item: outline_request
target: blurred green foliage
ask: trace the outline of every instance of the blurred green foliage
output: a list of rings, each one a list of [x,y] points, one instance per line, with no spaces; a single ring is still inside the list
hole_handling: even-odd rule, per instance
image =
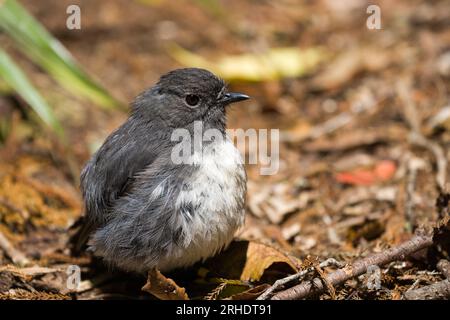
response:
[[[59,41],[54,37],[15,0],[6,0],[0,3],[0,30],[4,32],[11,38],[18,49],[25,55],[50,75],[62,86],[73,94],[86,98],[104,108],[119,108],[124,107],[103,88],[88,76],[76,62],[71,55]],[[33,86],[27,78],[25,74],[3,50],[0,54],[0,77],[24,99],[42,119],[46,123],[61,135],[62,129],[52,112],[50,107]]]

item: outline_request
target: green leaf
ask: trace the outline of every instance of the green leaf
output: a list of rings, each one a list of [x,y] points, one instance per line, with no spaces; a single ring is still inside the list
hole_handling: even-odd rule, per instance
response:
[[[50,74],[63,86],[68,90],[74,93],[79,94],[89,99],[102,107],[109,108],[124,107],[116,100],[103,88],[91,79],[79,66],[71,55],[59,41],[55,38],[15,0],[0,0],[0,29],[3,29],[16,43],[21,51]]]
[[[62,128],[49,105],[30,82],[24,73],[15,63],[4,50],[0,49],[0,76],[6,83],[10,87],[14,90],[27,102],[43,121],[53,129],[61,139],[65,136]]]

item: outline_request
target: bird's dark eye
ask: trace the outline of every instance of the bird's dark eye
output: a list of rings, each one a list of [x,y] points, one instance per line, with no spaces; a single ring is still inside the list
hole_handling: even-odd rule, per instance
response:
[[[190,94],[186,96],[185,100],[187,104],[191,106],[195,106],[199,103],[200,99],[199,96],[192,94]]]

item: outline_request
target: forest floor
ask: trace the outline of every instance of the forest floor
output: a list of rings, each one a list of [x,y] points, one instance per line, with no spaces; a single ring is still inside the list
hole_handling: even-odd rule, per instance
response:
[[[82,30],[66,29],[66,8],[77,1],[21,1],[68,49],[83,67],[119,100],[128,103],[139,93],[156,82],[161,74],[181,66],[167,51],[173,42],[214,62],[220,57],[280,47],[323,48],[327,53],[323,61],[303,77],[264,81],[231,81],[231,89],[251,95],[252,99],[231,108],[228,117],[228,128],[280,129],[279,169],[276,175],[260,175],[261,165],[247,165],[248,189],[245,226],[227,251],[192,268],[167,274],[174,282],[159,274],[152,274],[146,290],[164,298],[221,299],[255,299],[277,280],[309,268],[302,279],[285,284],[274,298],[367,299],[395,299],[425,297],[438,289],[440,297],[450,292],[448,264],[450,240],[448,220],[450,199],[447,182],[450,153],[450,12],[447,1],[377,1],[381,8],[382,30],[368,30],[365,2],[311,1],[301,5],[294,1],[226,1],[226,6],[201,5],[202,1],[152,1],[100,0],[78,1],[82,12]],[[126,113],[102,109],[65,92],[40,70],[16,53],[21,65],[53,105],[68,134],[70,148],[66,148],[27,116],[27,106],[16,96],[0,96],[0,113],[12,121],[12,129],[0,151],[0,299],[153,299],[152,295],[142,289],[147,277],[111,270],[87,254],[75,256],[69,251],[68,240],[74,228],[70,228],[83,214],[78,177],[82,167],[106,136],[126,119]],[[76,290],[67,285],[68,278],[77,270],[81,270],[81,284]],[[173,295],[164,296],[159,284],[174,289]],[[304,295],[288,290],[299,283]],[[345,265],[348,278],[334,271]],[[339,264],[318,265],[331,258]],[[315,278],[317,289],[307,287]],[[241,151],[248,157],[249,149]]]

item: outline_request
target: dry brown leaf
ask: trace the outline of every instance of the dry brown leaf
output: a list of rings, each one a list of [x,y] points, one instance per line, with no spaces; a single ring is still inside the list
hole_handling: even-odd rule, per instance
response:
[[[282,182],[284,183],[277,183],[270,186],[260,186],[255,183],[248,183],[249,197],[248,204],[251,211],[254,215],[260,218],[266,217],[272,224],[278,224],[282,222],[287,215],[301,209],[305,208],[311,201],[317,197],[317,192],[308,192],[306,191],[299,194],[292,191],[291,187],[288,183]]]
[[[245,264],[240,277],[241,281],[256,281],[260,280],[266,270],[270,267],[275,263],[280,263],[284,264],[290,268],[293,272],[297,272],[297,268],[293,258],[270,246],[261,243],[255,242],[249,242],[246,258]]]
[[[296,272],[301,263],[297,258],[293,257],[274,247],[260,242],[254,241],[236,240],[231,243],[227,249],[218,255],[206,261],[204,265],[210,272],[212,277],[227,279],[233,279],[243,281],[262,281],[264,275],[264,281],[268,280],[276,274],[277,276]]]
[[[390,186],[383,187],[373,186],[365,187],[367,186],[358,186],[356,187],[347,189],[341,193],[339,200],[335,203],[330,204],[335,212],[339,212],[344,209],[348,206],[352,206],[368,201],[376,200],[379,201],[384,201],[392,203],[396,202],[398,190],[394,187]]]
[[[155,269],[148,272],[148,277],[147,282],[142,288],[142,290],[150,293],[159,299],[164,300],[189,300],[188,296],[184,288],[178,286],[173,280],[162,275],[160,271]]]

